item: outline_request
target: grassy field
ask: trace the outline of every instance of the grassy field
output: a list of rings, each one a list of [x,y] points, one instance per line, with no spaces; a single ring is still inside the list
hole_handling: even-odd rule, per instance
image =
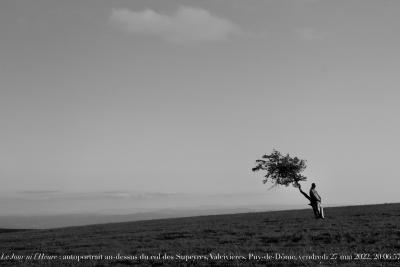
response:
[[[0,265],[10,266],[15,265],[60,266],[121,266],[138,265],[142,266],[169,265],[198,266],[218,265],[222,266],[261,265],[288,266],[350,265],[369,266],[400,266],[400,204],[385,204],[379,205],[326,208],[326,220],[314,220],[311,209],[287,211],[194,217],[187,218],[155,220],[126,223],[120,223],[42,230],[14,231],[0,230]]]

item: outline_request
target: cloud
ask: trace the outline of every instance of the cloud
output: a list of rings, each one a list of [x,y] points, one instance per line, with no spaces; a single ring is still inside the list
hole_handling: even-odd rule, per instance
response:
[[[110,21],[120,29],[130,34],[141,35],[157,36],[168,42],[178,43],[206,42],[227,40],[232,35],[240,34],[240,28],[230,21],[226,19],[214,16],[206,10],[199,8],[180,6],[173,15],[168,15],[162,14],[150,9],[139,11],[132,11],[126,8],[118,9],[113,9],[110,16]]]
[[[325,34],[316,30],[316,29],[309,27],[304,27],[302,28],[296,29],[295,33],[301,40],[308,41],[321,40],[325,38]]]

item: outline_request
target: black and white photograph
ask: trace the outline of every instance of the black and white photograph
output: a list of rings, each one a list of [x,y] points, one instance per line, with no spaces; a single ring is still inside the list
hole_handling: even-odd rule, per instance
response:
[[[0,0],[0,266],[400,266],[400,1],[389,0]]]

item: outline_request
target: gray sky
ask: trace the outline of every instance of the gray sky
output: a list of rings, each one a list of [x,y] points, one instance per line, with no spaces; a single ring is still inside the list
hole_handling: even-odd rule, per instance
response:
[[[262,183],[262,175],[250,173],[256,158],[275,149],[307,159],[308,165],[305,175],[309,177],[306,187],[313,181],[326,203],[363,203],[398,202],[398,163],[400,127],[397,117],[399,113],[400,55],[399,1],[299,1],[243,1],[239,0],[191,1],[120,1],[2,0],[0,4],[0,164],[1,192],[43,191],[84,192],[127,191],[169,193],[222,194],[265,194],[267,201],[291,203],[304,201],[293,187],[269,190]]]

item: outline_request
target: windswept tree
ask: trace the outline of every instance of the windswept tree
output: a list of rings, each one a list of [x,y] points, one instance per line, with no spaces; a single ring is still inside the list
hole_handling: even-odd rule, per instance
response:
[[[256,166],[251,170],[255,172],[260,171],[266,171],[263,182],[264,184],[270,181],[275,186],[281,185],[288,186],[291,184],[295,187],[299,188],[300,185],[299,182],[306,181],[307,177],[303,176],[302,173],[306,167],[306,161],[302,159],[295,157],[290,157],[289,154],[283,155],[277,150],[273,150],[271,154],[267,155],[263,155],[261,159],[256,160]]]

